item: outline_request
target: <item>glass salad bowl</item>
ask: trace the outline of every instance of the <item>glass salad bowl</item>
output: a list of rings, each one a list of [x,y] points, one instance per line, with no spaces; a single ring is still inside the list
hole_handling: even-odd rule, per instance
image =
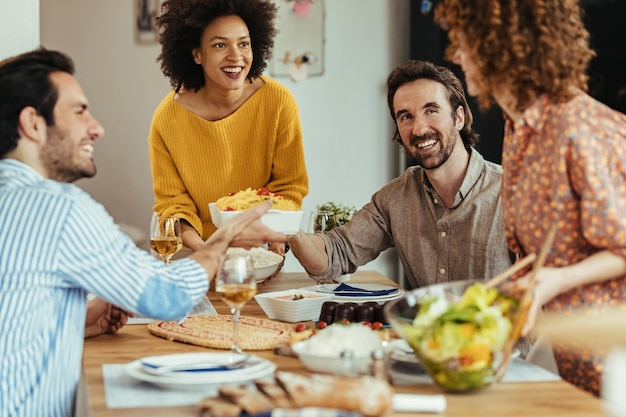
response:
[[[504,295],[494,288],[487,289],[482,282],[471,281],[456,281],[416,289],[406,293],[402,298],[388,302],[385,306],[384,311],[392,327],[411,347],[420,361],[435,383],[446,391],[459,392],[470,391],[488,386],[500,380],[505,373],[509,363],[514,342],[512,335],[513,323],[518,304],[518,300]]]

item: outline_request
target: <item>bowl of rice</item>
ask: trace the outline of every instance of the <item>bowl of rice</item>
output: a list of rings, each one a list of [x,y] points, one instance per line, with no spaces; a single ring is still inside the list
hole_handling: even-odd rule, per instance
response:
[[[242,248],[230,248],[226,250],[228,254],[243,254],[248,255],[252,259],[256,281],[261,282],[270,277],[278,268],[284,259],[282,256],[274,252],[261,248],[244,249]]]
[[[383,344],[378,332],[360,323],[351,324],[334,324],[320,330],[310,338],[296,343],[291,348],[298,356],[304,367],[313,372],[335,374],[343,372],[343,360],[340,354],[345,351],[351,351],[353,355],[352,366],[352,371],[358,374],[368,374],[372,351],[383,349]]]
[[[213,224],[218,227],[243,211],[260,204],[267,200],[273,201],[273,207],[261,217],[261,222],[271,229],[275,231],[287,234],[295,234],[301,227],[302,217],[303,213],[295,203],[283,197],[276,193],[272,193],[265,188],[255,190],[248,188],[248,189],[234,193],[219,199],[215,202],[209,204],[209,209]]]

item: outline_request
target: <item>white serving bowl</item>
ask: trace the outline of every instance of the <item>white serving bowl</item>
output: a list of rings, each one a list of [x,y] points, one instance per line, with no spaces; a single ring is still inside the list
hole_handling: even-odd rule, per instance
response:
[[[270,277],[278,268],[284,259],[282,256],[262,248],[253,248],[248,250],[241,248],[229,248],[227,251],[228,254],[237,253],[243,253],[249,255],[253,261],[255,278],[257,282],[261,282]]]
[[[317,292],[293,289],[288,290],[265,293],[255,295],[255,299],[270,319],[288,322],[314,321],[318,320],[323,302],[329,301],[333,298],[333,294],[322,294]],[[305,299],[293,300],[294,295],[303,295]]]
[[[371,353],[375,350],[384,348],[378,333],[361,324],[352,324],[348,325],[334,324],[317,332],[317,334],[308,339],[293,344],[292,349],[297,355],[304,367],[313,372],[336,374],[341,373],[344,369],[344,364],[340,353],[345,350],[353,351],[352,367],[351,371],[358,374],[368,374],[371,361]]]
[[[261,222],[271,229],[275,231],[287,234],[294,234],[300,231],[303,212],[301,211],[292,211],[271,209],[261,217]],[[243,211],[222,211],[218,209],[214,203],[209,203],[209,208],[213,224],[218,228],[233,217],[242,212]]]

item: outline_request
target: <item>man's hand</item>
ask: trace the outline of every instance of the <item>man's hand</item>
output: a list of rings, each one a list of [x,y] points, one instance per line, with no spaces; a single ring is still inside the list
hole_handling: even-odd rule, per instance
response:
[[[114,334],[125,325],[129,316],[133,318],[133,314],[125,311],[99,298],[95,298],[88,303],[85,325],[85,338],[87,338],[107,333]]]
[[[258,247],[271,242],[286,242],[287,235],[272,230],[260,222],[260,217],[272,207],[271,199],[267,201],[250,209],[244,211],[220,226],[215,233],[210,236],[199,249],[188,256],[188,258],[193,259],[200,263],[204,268],[208,275],[210,280],[214,278],[219,271],[225,253],[229,246],[240,247],[247,249],[254,247]]]

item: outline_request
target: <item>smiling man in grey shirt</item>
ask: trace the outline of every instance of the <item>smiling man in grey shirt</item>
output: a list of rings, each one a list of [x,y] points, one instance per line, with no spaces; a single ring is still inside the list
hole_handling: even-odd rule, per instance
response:
[[[507,268],[511,262],[505,238],[501,212],[500,191],[502,170],[500,166],[487,161],[474,149],[479,137],[472,129],[472,115],[466,100],[461,82],[449,69],[421,61],[409,61],[392,70],[387,80],[389,109],[397,127],[394,139],[402,144],[408,154],[418,162],[373,195],[371,201],[358,211],[349,223],[324,234],[307,234],[301,231],[289,237],[288,242],[298,260],[313,278],[335,279],[342,274],[353,272],[360,266],[374,259],[387,248],[395,246],[412,288],[453,280],[489,278]]]

